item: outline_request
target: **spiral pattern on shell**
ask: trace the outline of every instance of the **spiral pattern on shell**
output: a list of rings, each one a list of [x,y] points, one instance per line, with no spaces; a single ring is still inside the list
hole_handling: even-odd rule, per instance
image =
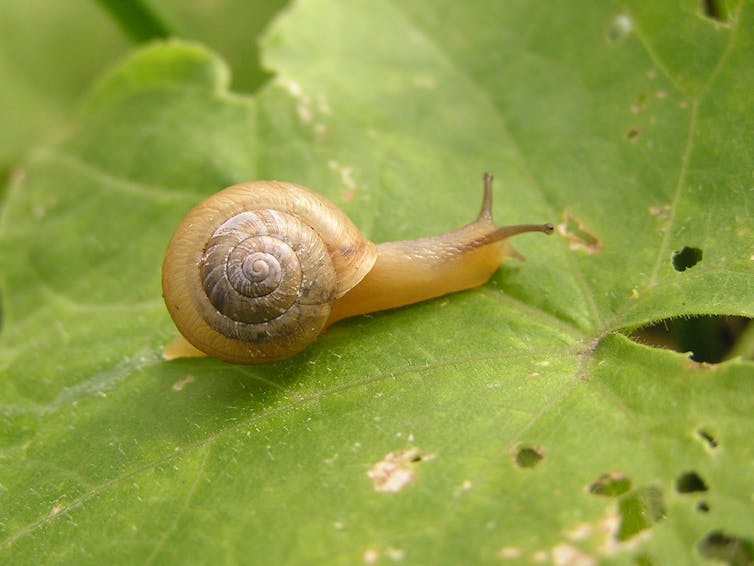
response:
[[[278,211],[254,210],[234,215],[219,226],[209,239],[199,266],[202,288],[208,299],[199,312],[208,324],[224,335],[262,348],[272,341],[277,349],[284,342],[288,350],[303,349],[320,331],[329,315],[335,287],[335,273],[326,246],[312,229],[296,217]]]
[[[231,186],[212,196],[189,212],[172,237],[164,259],[162,285],[166,306],[179,331],[193,347],[213,357],[236,363],[265,363],[286,358],[304,349],[322,330],[328,320],[333,300],[346,294],[370,271],[377,257],[376,246],[364,238],[350,220],[331,202],[301,186],[275,181],[256,181]]]

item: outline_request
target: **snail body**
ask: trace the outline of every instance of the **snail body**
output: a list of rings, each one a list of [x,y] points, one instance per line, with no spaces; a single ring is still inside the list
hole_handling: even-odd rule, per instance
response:
[[[401,306],[484,284],[506,257],[516,256],[505,240],[512,235],[534,231],[552,233],[552,224],[496,227],[491,216],[491,175],[486,175],[483,206],[476,221],[457,230],[433,237],[386,243],[377,245],[364,238],[350,219],[331,202],[301,186],[274,181],[260,181],[234,185],[209,198],[189,213],[172,237],[163,265],[163,295],[169,312],[183,337],[166,348],[164,358],[207,355],[235,363],[266,363],[286,358],[304,349],[323,330],[340,319]]]

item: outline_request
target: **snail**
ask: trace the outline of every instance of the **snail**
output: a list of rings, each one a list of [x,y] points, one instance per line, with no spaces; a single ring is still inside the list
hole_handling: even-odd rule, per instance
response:
[[[280,360],[300,352],[326,328],[344,318],[398,307],[481,285],[487,281],[506,257],[520,257],[507,245],[506,238],[525,232],[553,233],[552,224],[499,227],[492,220],[492,176],[485,173],[483,203],[476,221],[459,229],[433,237],[378,244],[368,241],[342,211],[329,201],[306,188],[294,184],[274,181],[257,181],[233,185],[208,198],[189,213],[173,235],[163,263],[162,287],[166,307],[182,336],[165,348],[165,359],[205,355],[236,363],[260,364]]]

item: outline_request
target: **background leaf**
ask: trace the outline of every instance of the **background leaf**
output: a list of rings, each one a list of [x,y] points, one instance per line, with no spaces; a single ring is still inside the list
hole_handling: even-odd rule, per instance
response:
[[[35,0],[4,0],[0,31],[0,122],[0,177],[4,182],[16,161],[41,140],[57,137],[67,126],[72,112],[89,83],[111,63],[125,54],[133,43],[155,37],[166,27],[173,35],[207,41],[233,64],[234,87],[249,92],[256,90],[268,78],[259,65],[256,38],[264,27],[285,4],[279,0],[226,0],[211,2],[200,0],[149,0],[111,3],[106,0],[68,0],[64,3]],[[124,19],[122,25],[104,9],[109,2]],[[140,6],[157,21],[141,22]]]
[[[117,54],[126,52],[127,44],[110,21],[88,1],[74,0],[64,3],[52,2],[5,0],[3,4],[3,16],[0,20],[0,85],[0,174],[4,184],[7,173],[13,164],[45,135],[57,133],[66,117],[88,84]],[[77,38],[76,42],[71,41],[72,36]]]
[[[11,188],[1,219],[3,327],[0,337],[0,558],[17,562],[375,562],[448,563],[498,561],[691,563],[718,556],[743,563],[751,557],[752,424],[752,363],[739,360],[708,366],[627,340],[624,331],[667,317],[704,313],[753,315],[752,119],[752,2],[735,3],[729,24],[706,18],[694,3],[650,7],[647,3],[554,3],[538,12],[528,3],[366,3],[322,0],[298,2],[271,26],[262,45],[263,61],[275,77],[253,97],[229,92],[230,71],[210,49],[175,40],[143,48],[110,71],[94,88],[69,135],[34,152]],[[418,305],[340,323],[298,357],[265,367],[238,367],[211,360],[161,361],[160,350],[175,332],[160,300],[160,262],[172,230],[193,205],[223,186],[253,178],[280,178],[311,186],[340,205],[371,240],[382,241],[434,234],[472,220],[478,208],[483,170],[495,172],[498,223],[558,222],[560,237],[521,236],[514,245],[529,261],[504,265],[484,287]],[[702,250],[700,262],[677,272],[672,257],[686,247]]]

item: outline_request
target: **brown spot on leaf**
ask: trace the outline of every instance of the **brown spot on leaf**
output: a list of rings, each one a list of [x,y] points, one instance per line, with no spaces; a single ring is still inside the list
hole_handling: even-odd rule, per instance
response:
[[[594,566],[597,562],[595,558],[586,554],[580,550],[568,544],[557,544],[552,550],[552,562],[557,566]]]
[[[670,205],[663,205],[661,206],[650,206],[649,211],[650,215],[657,217],[664,220],[668,218],[671,207]]]
[[[184,390],[185,386],[194,381],[194,377],[191,375],[186,375],[186,376],[177,381],[173,383],[172,387],[173,391],[178,392]]]
[[[557,226],[558,232],[569,240],[570,245],[570,249],[584,251],[590,255],[602,251],[602,244],[586,227],[584,222],[573,214],[570,210],[565,209],[562,222]]]
[[[432,454],[421,453],[417,448],[411,448],[407,450],[391,452],[371,467],[367,474],[372,481],[375,490],[384,493],[397,493],[416,479],[416,464],[434,458]]]
[[[644,94],[640,95],[631,102],[631,109],[632,113],[637,114],[646,109],[648,103],[649,97]]]

